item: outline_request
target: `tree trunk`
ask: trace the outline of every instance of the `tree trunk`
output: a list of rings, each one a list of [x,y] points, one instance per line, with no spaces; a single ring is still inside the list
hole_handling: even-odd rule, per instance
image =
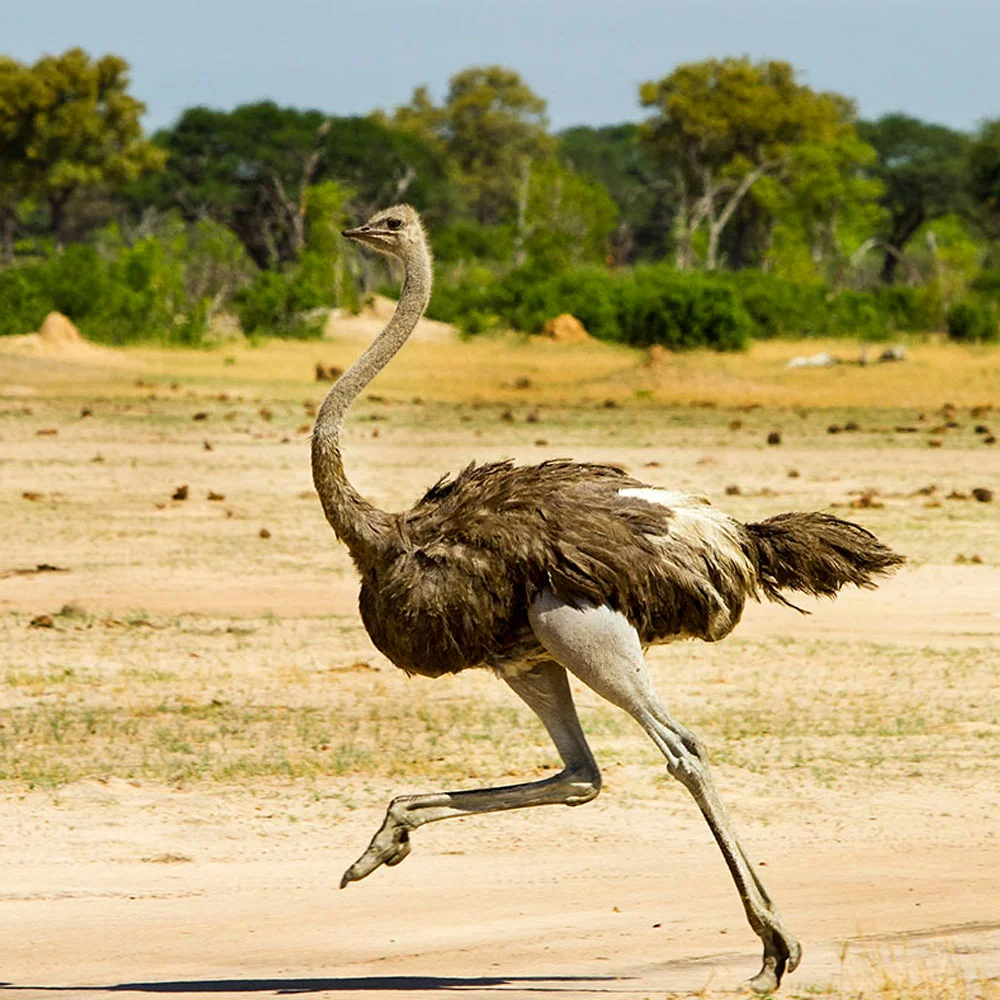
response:
[[[527,215],[530,190],[531,159],[525,155],[521,163],[521,172],[518,187],[516,225],[513,252],[514,265],[518,267],[526,261],[526,252],[525,248],[528,235]]]
[[[925,216],[923,210],[916,210],[908,215],[894,216],[890,235],[886,243],[885,253],[880,277],[884,284],[895,284],[896,273],[905,245],[918,230],[925,220]]]
[[[768,170],[768,165],[764,164],[759,166],[743,177],[730,196],[718,217],[710,219],[708,248],[706,254],[706,270],[714,270],[717,265],[719,239],[723,230],[744,197],[748,193],[752,186]]]
[[[64,241],[66,217],[66,208],[73,191],[62,191],[55,194],[50,195],[48,199],[50,211],[50,226],[56,241],[56,250],[61,253],[64,248]]]
[[[14,247],[15,213],[9,205],[0,205],[0,264],[8,265],[13,261],[14,253]]]

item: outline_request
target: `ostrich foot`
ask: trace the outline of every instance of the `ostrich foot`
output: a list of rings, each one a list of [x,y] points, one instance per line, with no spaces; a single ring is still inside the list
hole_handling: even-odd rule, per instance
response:
[[[390,866],[398,865],[408,856],[412,849],[409,837],[410,829],[393,816],[391,808],[382,826],[375,835],[363,855],[345,871],[340,884],[341,890],[351,882],[361,880],[383,864]]]
[[[764,939],[765,944],[762,968],[755,976],[748,980],[746,984],[750,989],[759,994],[767,994],[777,990],[785,972],[793,972],[800,962],[802,952],[799,943],[778,925],[767,930]]]

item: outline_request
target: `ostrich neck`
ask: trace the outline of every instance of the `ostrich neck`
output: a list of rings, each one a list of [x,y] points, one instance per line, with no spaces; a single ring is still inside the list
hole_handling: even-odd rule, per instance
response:
[[[340,447],[340,437],[346,413],[356,398],[393,357],[407,340],[429,302],[432,278],[431,260],[427,250],[421,247],[404,263],[405,277],[396,311],[383,330],[329,391],[319,409],[312,437],[312,463],[313,479],[327,519],[337,536],[347,544],[356,563],[364,563],[368,554],[374,553],[390,524],[390,515],[374,507],[353,488],[344,471]]]

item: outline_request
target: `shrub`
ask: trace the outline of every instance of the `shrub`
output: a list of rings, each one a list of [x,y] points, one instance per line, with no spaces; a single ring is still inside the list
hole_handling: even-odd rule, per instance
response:
[[[0,336],[21,334],[36,330],[45,314],[49,311],[49,302],[37,273],[40,269],[38,265],[0,268]]]
[[[235,294],[234,301],[242,328],[247,334],[259,332],[287,338],[316,338],[322,335],[323,320],[309,313],[333,305],[334,290],[332,285],[326,281],[328,269],[322,259],[314,259],[307,252],[298,266],[282,271],[260,271],[251,283]]]
[[[588,267],[553,273],[532,264],[497,278],[486,268],[470,268],[458,279],[439,281],[432,305],[432,317],[455,323],[469,334],[500,323],[531,333],[538,332],[547,319],[564,312],[576,316],[594,337],[642,346],[657,344],[679,349],[707,346],[721,350],[742,349],[748,343],[753,324],[735,292],[725,281],[713,276],[681,275],[666,265],[645,265],[628,272],[613,273],[599,267]]]
[[[947,312],[946,323],[949,336],[952,340],[963,342],[992,342],[998,340],[998,324],[995,310],[988,304],[969,299],[965,299],[954,304]]]

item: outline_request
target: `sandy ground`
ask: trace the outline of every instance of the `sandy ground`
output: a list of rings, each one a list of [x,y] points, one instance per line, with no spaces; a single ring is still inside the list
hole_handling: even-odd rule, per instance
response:
[[[391,793],[536,777],[552,759],[532,729],[519,767],[518,734],[461,756],[475,729],[440,735],[443,756],[424,776],[418,766],[232,780],[160,780],[115,765],[98,774],[80,743],[81,774],[69,782],[0,781],[0,997],[168,994],[207,997],[302,994],[373,998],[472,995],[636,998],[728,994],[758,968],[759,953],[717,849],[684,789],[664,779],[636,729],[601,730],[604,709],[578,690],[606,778],[602,797],[581,809],[551,808],[435,825],[420,831],[406,863],[338,892],[341,871],[364,849]],[[995,766],[1000,736],[1000,519],[995,505],[933,499],[979,485],[998,488],[998,470],[971,441],[933,451],[910,443],[825,437],[826,414],[779,449],[761,448],[758,431],[789,415],[744,415],[754,436],[733,441],[712,413],[653,436],[663,415],[550,413],[539,426],[501,423],[492,409],[460,424],[454,412],[423,407],[367,408],[352,427],[347,459],[366,492],[395,507],[471,456],[615,458],[655,483],[698,484],[741,517],[847,502],[873,486],[886,505],[849,512],[912,557],[912,565],[875,593],[846,593],[836,604],[810,602],[808,619],[774,606],[750,608],[733,646],[662,649],[650,655],[656,683],[683,718],[703,718],[724,798],[806,956],[782,991],[793,998],[891,984],[906,996],[974,996],[1000,974],[1000,787]],[[353,578],[309,491],[301,399],[318,393],[311,387],[218,400],[219,384],[197,386],[190,402],[142,388],[93,398],[85,387],[55,395],[23,365],[1,403],[0,504],[6,531],[0,563],[0,647],[8,683],[0,692],[0,746],[6,714],[119,697],[124,712],[142,693],[130,668],[184,672],[192,657],[226,666],[218,684],[245,683],[247,702],[298,698],[280,670],[315,668],[333,705],[355,713],[368,700],[426,711],[463,697],[502,710],[514,701],[489,677],[411,683],[394,671],[357,635]],[[948,705],[912,740],[893,706],[930,705],[940,693]],[[886,728],[870,735],[842,717],[884,694]],[[715,713],[718,690],[749,719],[747,734],[732,733]],[[46,679],[64,663],[75,670],[73,685],[62,695]],[[372,744],[376,755],[399,745],[391,725]],[[798,715],[824,731],[789,735]],[[169,697],[201,680],[164,680]],[[54,629],[30,627],[43,612],[57,617]],[[169,499],[181,482],[192,486],[187,502]],[[52,758],[77,753],[55,739]],[[243,625],[255,635],[223,646]],[[769,714],[785,720],[765,739]],[[45,562],[68,572],[27,572]]]

